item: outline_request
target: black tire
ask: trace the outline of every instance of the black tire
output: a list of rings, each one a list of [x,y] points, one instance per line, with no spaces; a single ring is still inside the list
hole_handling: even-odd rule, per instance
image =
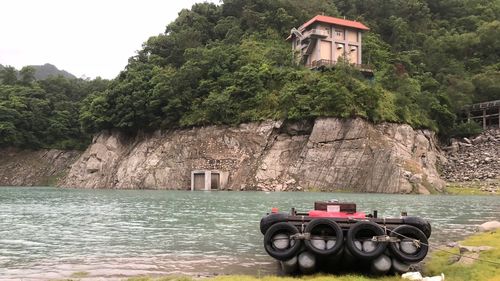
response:
[[[375,236],[385,235],[384,229],[377,224],[373,222],[367,221],[360,221],[351,226],[347,233],[346,245],[350,252],[353,256],[362,260],[372,260],[376,258],[382,254],[387,247],[387,243],[379,242],[373,251],[367,252],[364,251],[355,246],[355,241],[370,239]]]
[[[396,237],[402,240],[408,237],[418,240],[421,242],[417,252],[414,254],[410,254],[403,252],[396,244],[398,243],[390,243],[389,248],[392,252],[393,256],[404,262],[411,263],[415,263],[419,262],[425,258],[427,254],[428,250],[428,240],[426,235],[421,230],[414,226],[408,225],[402,225],[395,228],[390,234],[391,237]]]
[[[428,239],[431,235],[431,233],[432,231],[430,223],[426,220],[423,219],[419,217],[415,217],[407,216],[409,217],[404,217],[403,220],[404,224],[412,225],[422,231],[426,236]]]
[[[260,230],[263,235],[265,235],[265,234],[270,227],[274,224],[278,222],[283,222],[287,221],[288,215],[287,213],[272,213],[263,217],[262,218],[260,222]]]
[[[283,261],[288,260],[297,254],[300,249],[302,244],[300,240],[295,240],[295,244],[291,245],[285,250],[277,249],[273,246],[273,237],[278,234],[285,234],[289,236],[299,233],[298,229],[292,224],[287,222],[279,222],[272,225],[266,232],[264,236],[264,246],[267,253],[272,257],[278,260]]]
[[[310,222],[305,228],[305,232],[311,234],[311,236],[324,236],[324,235],[336,237],[336,243],[332,248],[328,249],[318,249],[313,245],[311,240],[305,240],[305,247],[310,251],[318,255],[323,256],[333,255],[337,253],[342,249],[343,245],[343,233],[341,227],[335,222],[331,220],[322,218],[324,219],[315,219]],[[319,235],[315,235],[319,230]]]

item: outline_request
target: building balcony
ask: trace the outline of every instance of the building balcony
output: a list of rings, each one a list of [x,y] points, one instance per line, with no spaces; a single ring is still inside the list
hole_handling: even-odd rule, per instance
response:
[[[320,59],[322,60],[317,60],[313,61],[310,65],[306,65],[311,68],[312,68],[324,66],[329,67],[336,65],[338,63],[344,63],[343,61],[339,62],[334,60]],[[349,65],[359,69],[365,69],[372,70],[372,67],[369,65],[365,64],[361,64],[349,63]]]
[[[325,38],[329,36],[329,34],[326,30],[316,29],[309,29],[311,30],[304,31],[303,34],[303,38],[309,38],[316,37]]]
[[[317,69],[332,68],[339,63],[342,64],[346,63],[347,64],[347,62],[331,60],[324,59],[318,60],[312,61],[312,63],[305,66],[313,69]],[[349,65],[357,69],[361,72],[366,76],[371,77],[373,76],[373,69],[370,65],[362,64],[348,63],[348,65]]]
[[[490,101],[474,104],[466,106],[464,108],[465,111],[478,111],[486,109],[495,108],[500,108],[500,100],[493,100],[495,101]]]

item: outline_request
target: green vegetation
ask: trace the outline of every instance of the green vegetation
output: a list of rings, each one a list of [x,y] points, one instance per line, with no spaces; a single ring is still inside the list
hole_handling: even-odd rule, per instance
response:
[[[500,185],[500,181],[496,181],[490,186],[481,181],[466,182],[448,183],[445,190],[446,194],[457,195],[500,195],[498,192],[493,193],[487,190],[489,188],[497,187],[497,191]]]
[[[84,143],[89,134],[113,128],[132,133],[142,130],[146,131],[213,124],[231,124],[268,119],[312,119],[320,116],[361,117],[374,122],[389,121],[409,124],[415,128],[429,128],[438,132],[442,137],[463,136],[478,132],[474,125],[458,125],[457,113],[466,104],[499,98],[500,80],[500,2],[496,0],[389,0],[385,1],[299,0],[224,0],[222,4],[200,3],[180,12],[178,18],[166,27],[165,33],[149,38],[120,74],[108,85],[102,81],[73,81],[33,82],[32,69],[21,70],[20,80],[9,66],[1,70],[0,101],[0,145],[35,147],[76,147]],[[340,65],[331,71],[313,71],[293,64],[290,44],[284,40],[292,27],[297,27],[315,15],[321,13],[361,21],[372,29],[363,36],[363,61],[374,67],[375,79],[367,80],[349,65]]]
[[[25,148],[50,148],[73,149],[83,149],[90,142],[90,135],[83,132],[80,128],[79,118],[81,102],[88,94],[97,91],[103,91],[107,86],[109,82],[98,78],[94,80],[70,79],[60,76],[52,76],[44,80],[35,81],[35,69],[31,67],[24,67],[19,72],[19,80],[17,71],[12,67],[5,67],[0,72],[0,147],[11,146]]]
[[[272,118],[308,119],[320,116],[363,117],[374,122],[387,121],[407,123],[416,128],[429,128],[440,132],[442,136],[460,135],[474,133],[474,128],[456,127],[456,113],[465,104],[497,98],[500,85],[499,43],[500,33],[500,2],[493,0],[474,1],[470,0],[432,0],[346,1],[316,1],[282,0],[273,1],[255,0],[225,0],[220,6],[210,3],[195,4],[191,10],[182,10],[175,21],[168,25],[165,33],[149,38],[135,57],[130,58],[128,66],[105,91],[90,96],[85,100],[80,118],[83,127],[90,133],[114,127],[129,132],[211,124],[235,124]],[[289,42],[284,41],[292,27],[297,27],[313,16],[321,13],[359,20],[372,28],[363,38],[363,61],[375,67],[375,79],[369,82],[350,66],[339,66],[334,71],[316,72],[293,65]]]
[[[88,276],[89,274],[88,272],[82,271],[77,271],[79,272],[73,272],[75,273],[71,274],[71,277],[76,278],[83,278]]]
[[[449,185],[448,187],[447,185],[445,192],[452,195],[487,195],[491,193],[484,191],[483,191],[478,188],[465,187],[454,185]]]
[[[368,281],[372,280],[385,281],[401,281],[402,279],[398,276],[391,276],[374,278],[366,276],[356,275],[341,275],[337,276],[333,275],[320,275],[297,277],[285,277],[271,276],[259,277],[249,276],[232,275],[228,276],[220,276],[211,278],[203,279],[201,280],[212,281],[295,281],[299,280],[304,281]],[[126,281],[191,281],[198,280],[193,278],[185,277],[179,277],[171,276],[169,277],[154,278],[144,277],[131,278]]]
[[[496,281],[500,280],[500,267],[492,263],[477,261],[470,265],[463,265],[456,263],[450,265],[450,260],[453,256],[449,253],[437,251],[432,255],[430,260],[426,265],[425,271],[430,275],[436,275],[444,272],[446,276],[446,280],[463,281]],[[487,232],[470,237],[464,241],[460,242],[461,245],[472,246],[490,246],[495,249],[492,250],[481,252],[479,258],[485,260],[497,262],[500,261],[500,230],[493,232]],[[456,248],[451,251],[456,254],[460,253]]]
[[[485,262],[477,261],[470,265],[450,264],[449,260],[452,258],[452,254],[440,251],[434,251],[431,255],[430,259],[425,263],[424,272],[424,276],[434,276],[444,273],[446,280],[461,281],[500,281],[500,268],[494,264]],[[263,277],[241,276],[222,276],[204,279],[202,280],[211,281],[295,281],[299,280],[306,281],[367,281],[371,280],[388,281],[403,280],[399,276],[373,277],[358,275],[314,275],[316,276],[290,277],[267,276]],[[500,230],[497,231],[478,234],[468,238],[464,241],[460,242],[461,245],[474,246],[490,246],[495,249],[482,252],[478,258],[493,261],[500,261]],[[140,277],[128,279],[128,281],[186,281],[197,280],[186,277],[180,277],[170,276],[155,279],[147,277]],[[458,249],[452,249],[454,253],[458,254]]]

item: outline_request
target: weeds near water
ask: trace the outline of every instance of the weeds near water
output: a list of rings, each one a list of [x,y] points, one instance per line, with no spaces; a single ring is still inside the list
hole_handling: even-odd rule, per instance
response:
[[[69,276],[72,278],[83,278],[89,276],[89,273],[84,271],[78,271],[80,272],[75,272]]]

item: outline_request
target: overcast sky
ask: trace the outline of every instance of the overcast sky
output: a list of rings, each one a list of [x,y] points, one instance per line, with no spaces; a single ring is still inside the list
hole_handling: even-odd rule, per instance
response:
[[[18,69],[26,65],[38,65],[46,63],[50,63],[79,77],[84,75],[93,78],[97,76],[110,79],[115,77],[126,66],[128,58],[134,54],[149,37],[164,32],[166,25],[174,20],[181,9],[190,8],[193,4],[204,0],[42,0],[3,0],[0,4],[0,64],[13,66]],[[212,0],[208,2],[220,3],[218,0]]]

